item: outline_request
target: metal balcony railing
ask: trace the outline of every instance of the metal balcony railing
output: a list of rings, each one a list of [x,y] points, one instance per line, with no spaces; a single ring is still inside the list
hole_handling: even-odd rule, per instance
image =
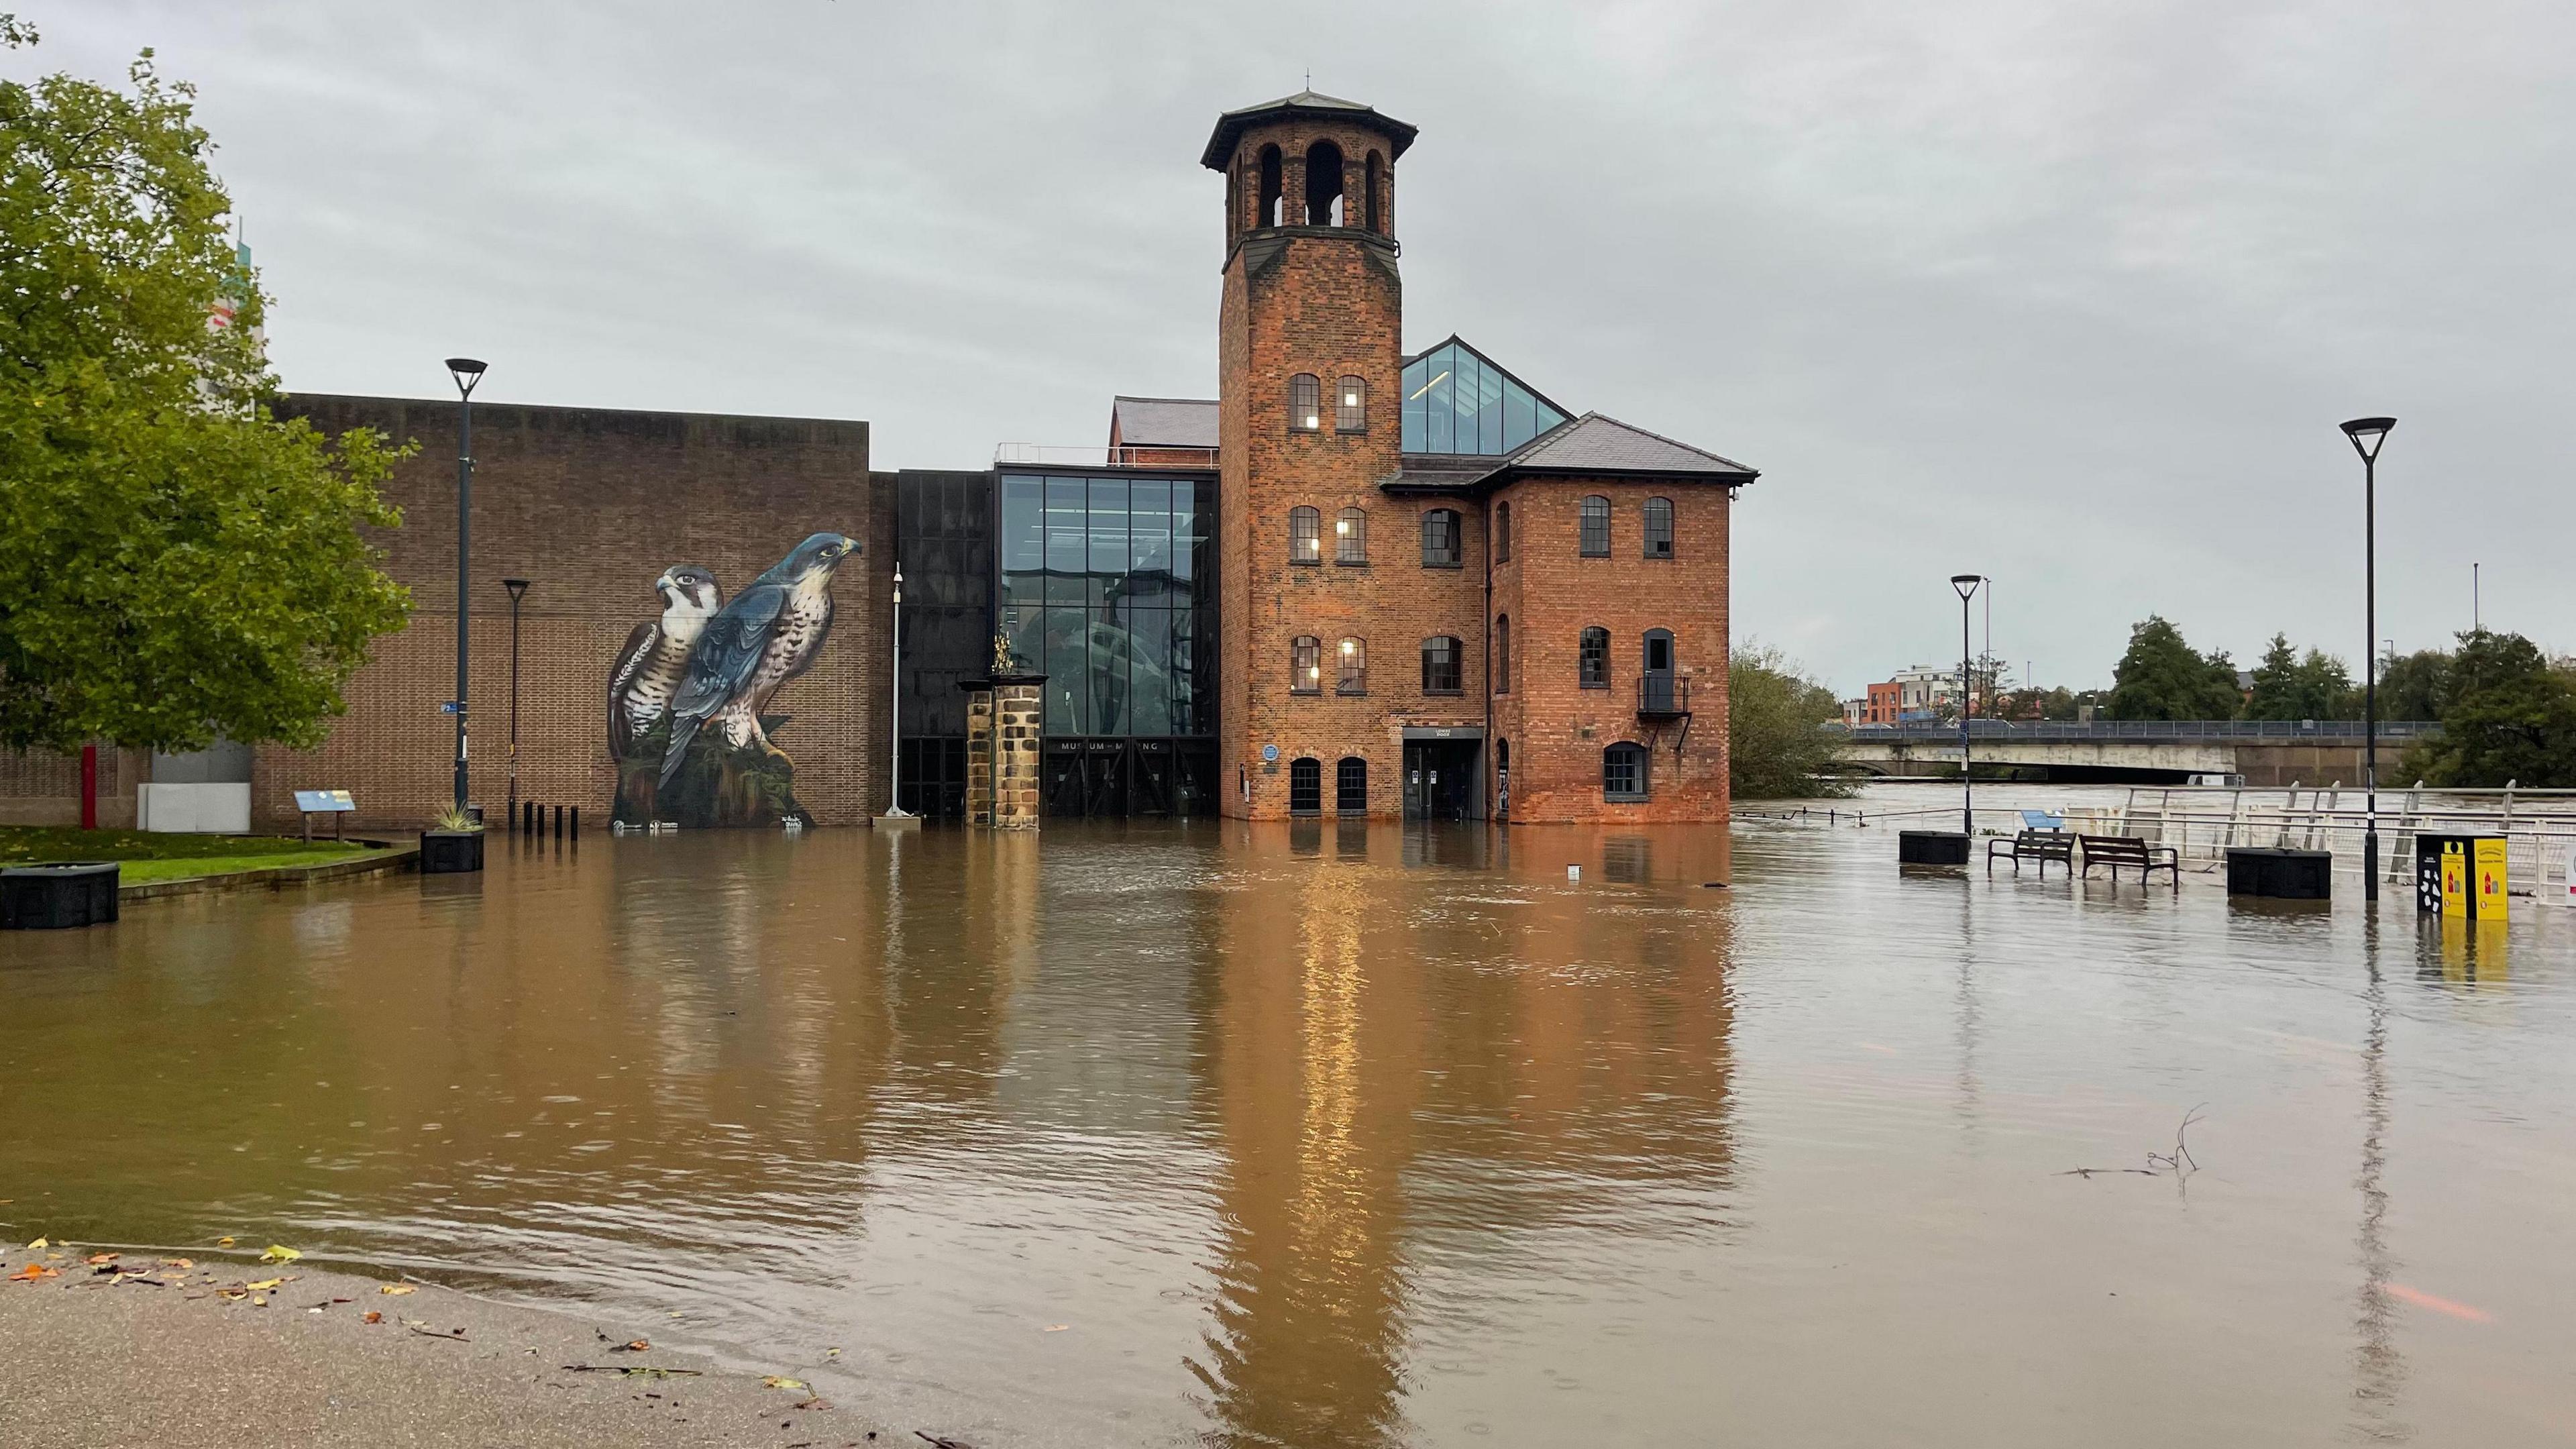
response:
[[[1645,718],[1670,718],[1690,714],[1689,679],[1669,674],[1645,674],[1638,681],[1638,715]]]

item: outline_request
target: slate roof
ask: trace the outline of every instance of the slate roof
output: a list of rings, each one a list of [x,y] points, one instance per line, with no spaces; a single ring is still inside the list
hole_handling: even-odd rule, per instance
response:
[[[1379,113],[1370,105],[1314,92],[1310,89],[1274,100],[1222,113],[1201,159],[1204,167],[1221,172],[1227,169],[1238,135],[1250,126],[1299,112],[1320,113],[1346,119],[1367,118],[1388,136],[1390,161],[1401,156],[1419,133],[1416,127]]]
[[[1219,404],[1216,400],[1153,398],[1118,396],[1113,399],[1113,435],[1125,446],[1216,448],[1219,444]]]
[[[1623,476],[1703,481],[1738,486],[1754,481],[1760,473],[1749,466],[1590,411],[1539,435],[1511,454],[1496,458],[1462,455],[1404,454],[1399,472],[1380,480],[1378,487],[1390,493],[1477,492],[1524,475]]]

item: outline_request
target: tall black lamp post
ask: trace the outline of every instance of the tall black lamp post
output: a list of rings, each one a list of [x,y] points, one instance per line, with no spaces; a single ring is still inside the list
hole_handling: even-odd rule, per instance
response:
[[[2375,696],[2376,656],[2371,647],[2377,640],[2375,617],[2375,460],[2395,420],[2387,416],[2353,419],[2340,425],[2365,464],[2365,612],[2366,616],[2365,731],[2365,772],[2366,824],[2363,858],[2365,874],[2364,899],[2375,904],[2379,894],[2379,845],[2376,824],[2376,705]]]
[[[511,682],[509,725],[508,797],[505,817],[515,829],[517,819],[516,778],[517,774],[520,618],[520,603],[530,584],[529,579],[505,578],[503,583],[511,602]]]
[[[444,361],[461,393],[457,499],[458,512],[455,692],[452,702],[455,715],[453,805],[460,814],[466,809],[468,793],[468,693],[470,586],[469,581],[471,472],[471,394],[486,370],[485,362],[469,358],[451,358]]]
[[[1961,574],[1952,577],[1951,581],[1962,602],[1962,650],[1961,695],[1959,716],[1962,748],[1963,834],[1973,838],[1972,748],[1970,726],[1974,697],[1971,679],[1970,601],[1982,581],[1982,576]]]

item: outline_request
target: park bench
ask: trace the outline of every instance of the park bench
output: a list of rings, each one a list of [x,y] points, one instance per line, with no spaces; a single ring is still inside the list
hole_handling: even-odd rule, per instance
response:
[[[1992,862],[1999,855],[2014,861],[2016,872],[2024,859],[2038,862],[2043,880],[2047,862],[2054,861],[2073,869],[2077,837],[2060,831],[2044,829],[2025,829],[2010,839],[1996,838],[1989,841],[1986,857],[1989,874]]]
[[[2083,860],[2081,874],[2088,877],[2093,864],[2102,863],[2110,867],[2114,884],[2118,881],[2120,868],[2124,865],[2136,867],[2142,887],[2153,870],[2162,869],[2168,872],[2178,893],[2178,851],[2172,847],[2151,845],[2145,841],[2129,837],[2080,835]]]

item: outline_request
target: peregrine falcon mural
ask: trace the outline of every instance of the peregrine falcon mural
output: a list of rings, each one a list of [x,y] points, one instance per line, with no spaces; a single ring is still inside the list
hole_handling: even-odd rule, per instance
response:
[[[836,532],[814,533],[729,601],[722,600],[711,571],[695,566],[674,567],[656,582],[665,608],[657,621],[637,625],[610,673],[608,743],[620,775],[614,820],[631,826],[663,821],[686,826],[765,825],[810,818],[793,797],[793,761],[771,738],[787,720],[767,710],[785,683],[811,668],[827,640],[833,615],[831,581],[840,562],[860,551],[858,542]]]

